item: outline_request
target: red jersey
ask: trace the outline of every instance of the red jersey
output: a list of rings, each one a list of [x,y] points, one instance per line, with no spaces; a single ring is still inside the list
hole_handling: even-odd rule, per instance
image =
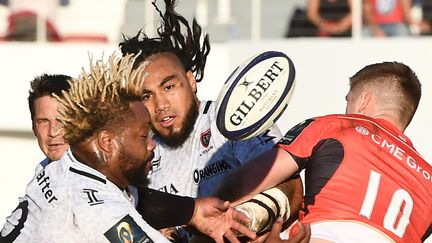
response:
[[[401,0],[395,0],[391,1],[385,0],[368,0],[373,7],[373,16],[377,24],[398,23],[403,23],[405,18],[404,17]]]
[[[289,152],[299,165],[299,171],[305,169],[305,189],[304,207],[305,213],[303,221],[307,223],[313,223],[331,220],[341,221],[345,220],[366,224],[381,231],[397,242],[419,242],[430,234],[432,219],[432,168],[414,149],[410,140],[400,131],[387,121],[359,115],[330,115],[307,120],[291,129],[280,142],[277,146]]]

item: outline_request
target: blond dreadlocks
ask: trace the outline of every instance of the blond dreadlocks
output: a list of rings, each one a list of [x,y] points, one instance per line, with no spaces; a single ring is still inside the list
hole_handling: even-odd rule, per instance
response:
[[[90,72],[86,73],[84,69],[78,79],[74,79],[70,81],[71,88],[67,91],[63,91],[63,97],[55,96],[60,104],[59,109],[59,120],[63,123],[65,131],[65,138],[68,143],[72,145],[82,142],[94,134],[101,129],[110,127],[118,129],[125,118],[123,114],[131,114],[129,107],[130,101],[137,101],[141,100],[144,78],[144,67],[132,70],[133,64],[135,60],[133,55],[127,55],[119,59],[115,53],[109,57],[109,61],[104,63],[102,59],[94,62],[92,57],[90,57]]]

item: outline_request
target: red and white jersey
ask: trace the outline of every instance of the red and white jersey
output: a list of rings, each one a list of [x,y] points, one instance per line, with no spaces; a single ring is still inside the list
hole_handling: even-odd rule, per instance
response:
[[[304,208],[305,214],[302,221],[313,224],[327,222],[353,222],[366,226],[362,232],[367,242],[367,227],[375,232],[370,235],[384,234],[397,242],[419,242],[430,234],[432,219],[432,168],[414,149],[410,140],[400,131],[387,121],[380,119],[374,119],[359,115],[331,115],[307,120],[290,130],[279,143],[279,147],[289,152],[299,165],[299,170],[305,169],[305,188]],[[345,231],[339,228],[342,235]]]
[[[208,101],[202,101],[200,105],[199,115],[196,121],[192,132],[184,143],[180,148],[172,149],[162,144],[156,136],[154,139],[157,145],[154,151],[155,155],[152,164],[152,171],[149,176],[150,180],[149,187],[157,190],[179,195],[193,197],[210,195],[214,189],[220,182],[227,173],[239,167],[247,161],[272,148],[279,140],[283,136],[276,125],[273,126],[263,134],[247,140],[231,141],[224,137],[217,128],[216,123],[216,102]]]
[[[135,209],[133,196],[125,190],[120,189],[99,172],[76,160],[69,149],[60,160],[49,162],[45,161],[38,165],[34,177],[27,186],[25,196],[20,198],[18,206],[7,219],[1,233],[0,242],[133,242],[169,242],[161,234],[146,223]]]
[[[374,21],[378,24],[402,23],[404,23],[405,19],[403,11],[403,6],[402,0],[365,0],[369,2],[370,2],[371,6],[373,6],[373,15]]]

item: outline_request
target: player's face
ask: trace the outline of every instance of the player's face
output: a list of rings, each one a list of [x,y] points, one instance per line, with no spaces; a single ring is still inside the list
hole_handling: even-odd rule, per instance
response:
[[[180,60],[173,53],[163,53],[151,56],[147,60],[147,65],[145,68],[146,75],[144,85],[144,103],[150,113],[152,125],[154,132],[161,137],[162,141],[172,147],[177,147],[183,144],[193,129],[194,124],[198,115],[198,109],[199,103],[195,94],[196,90],[196,81],[191,71],[186,72]]]
[[[36,99],[34,103],[34,112],[33,131],[38,141],[41,150],[49,159],[53,160],[57,160],[61,158],[61,157],[68,147],[68,145],[63,138],[63,127],[60,121],[56,120],[57,114],[57,101],[52,97],[48,95]]]
[[[147,182],[147,175],[151,168],[151,161],[154,155],[153,151],[155,147],[155,143],[151,138],[149,133],[151,128],[150,125],[150,116],[145,106],[140,102],[132,102],[130,106],[136,118],[130,120],[127,128],[119,136],[118,140],[119,146],[118,157],[120,170],[131,185],[145,185]]]

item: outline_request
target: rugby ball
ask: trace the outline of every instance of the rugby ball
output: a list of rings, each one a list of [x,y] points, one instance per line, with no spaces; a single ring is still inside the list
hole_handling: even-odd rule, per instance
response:
[[[282,52],[274,51],[266,51],[251,58],[235,69],[224,84],[219,94],[217,101],[217,115],[216,119],[217,127],[222,134],[227,138],[231,140],[244,140],[261,134],[277,121],[286,108],[294,90],[295,78],[295,70],[294,65],[290,58]]]

